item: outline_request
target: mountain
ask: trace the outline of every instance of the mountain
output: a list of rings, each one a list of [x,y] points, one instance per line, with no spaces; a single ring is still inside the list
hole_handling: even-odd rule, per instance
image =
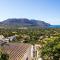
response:
[[[35,20],[31,20],[24,18],[17,19],[13,18],[14,19],[8,19],[1,22],[0,21],[0,25],[5,26],[13,26],[26,27],[39,27],[46,28],[50,26],[51,25],[43,21]]]

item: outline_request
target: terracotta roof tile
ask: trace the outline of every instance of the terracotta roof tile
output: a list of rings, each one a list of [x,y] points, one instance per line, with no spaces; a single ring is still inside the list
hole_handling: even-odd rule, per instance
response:
[[[4,53],[8,53],[10,57],[9,59],[12,60],[16,60],[16,57],[22,58],[26,52],[29,47],[31,47],[31,45],[30,44],[18,43],[9,43],[8,45],[4,45],[4,50],[3,48]]]

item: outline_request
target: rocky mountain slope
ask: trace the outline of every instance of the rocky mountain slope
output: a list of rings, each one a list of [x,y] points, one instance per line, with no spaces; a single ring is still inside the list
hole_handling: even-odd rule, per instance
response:
[[[13,26],[26,27],[39,27],[46,28],[50,26],[51,25],[43,21],[37,20],[31,20],[24,18],[17,19],[11,18],[13,19],[8,19],[1,22],[0,23],[0,27],[1,25],[4,26]]]

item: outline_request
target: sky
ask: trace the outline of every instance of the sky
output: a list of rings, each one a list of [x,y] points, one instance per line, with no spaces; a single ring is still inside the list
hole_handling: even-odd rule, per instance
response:
[[[60,25],[60,0],[0,0],[0,21],[7,20],[5,19],[12,18],[24,18],[33,19],[40,20],[44,21],[53,25]]]

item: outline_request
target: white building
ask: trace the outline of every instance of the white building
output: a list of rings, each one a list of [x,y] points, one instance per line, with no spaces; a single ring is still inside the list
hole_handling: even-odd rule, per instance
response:
[[[11,36],[6,38],[9,39],[11,41],[12,41],[16,40],[16,36]]]
[[[0,40],[4,38],[6,38],[2,35],[0,35]]]

